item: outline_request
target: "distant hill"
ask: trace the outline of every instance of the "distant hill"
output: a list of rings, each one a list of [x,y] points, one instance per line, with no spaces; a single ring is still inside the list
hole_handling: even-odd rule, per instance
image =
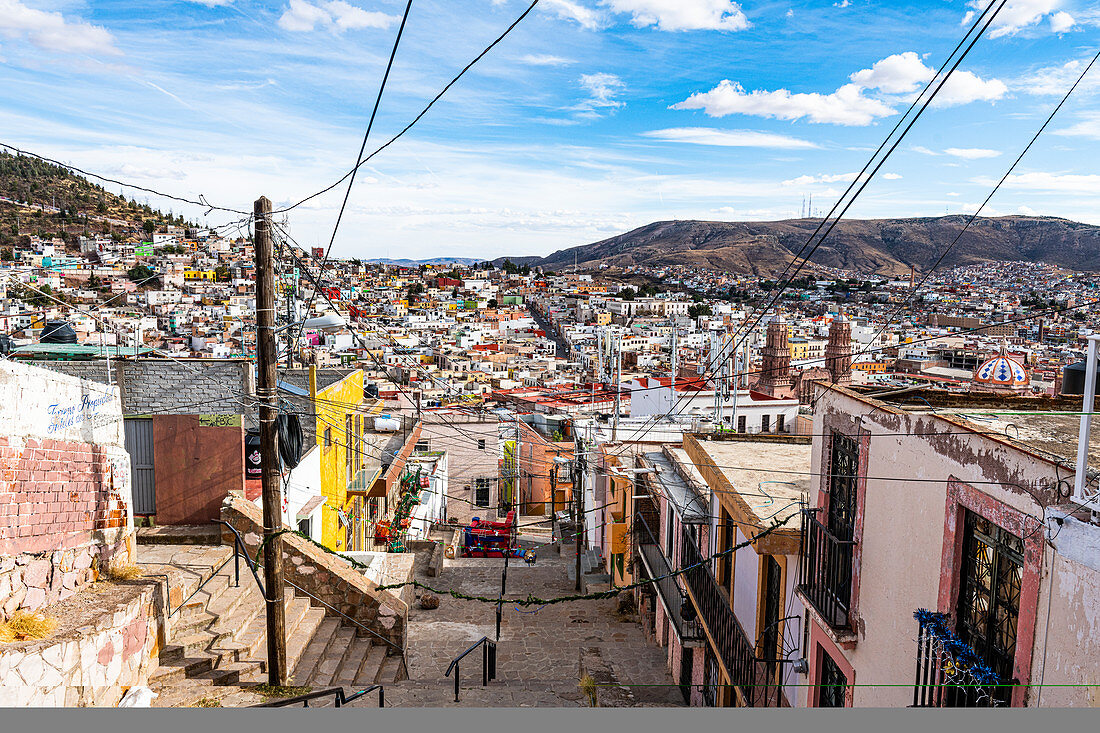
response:
[[[602,241],[558,251],[533,263],[554,271],[571,267],[575,261],[590,268],[606,264],[612,267],[677,265],[767,276],[776,273],[792,260],[819,224],[817,218],[768,222],[660,221]],[[957,215],[946,217],[840,221],[810,260],[824,266],[870,273],[906,274],[911,265],[921,272],[929,269],[962,228],[968,217]],[[977,219],[940,266],[949,267],[991,261],[1023,261],[1040,262],[1077,270],[1100,271],[1100,227],[1049,217],[1012,216]]]
[[[418,267],[421,265],[471,265],[480,263],[486,261],[482,259],[455,257],[439,257],[433,258],[416,260],[410,259],[400,259],[378,258],[363,260],[363,262],[371,264],[381,264],[402,267]]]
[[[163,213],[150,207],[111,193],[102,187],[60,166],[44,162],[32,157],[14,155],[0,151],[0,248],[10,248],[23,236],[59,237],[74,245],[80,235],[113,235],[123,237],[141,233],[144,221],[150,221],[158,228],[170,224],[183,225],[187,224],[181,216]]]

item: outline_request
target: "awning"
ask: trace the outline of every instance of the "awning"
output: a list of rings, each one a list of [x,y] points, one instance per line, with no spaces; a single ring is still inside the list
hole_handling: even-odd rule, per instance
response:
[[[296,517],[298,521],[309,519],[318,508],[325,503],[327,499],[323,496],[314,496],[308,500],[306,504],[297,512]]]
[[[349,496],[363,496],[368,498],[380,496],[385,496],[385,482],[377,480],[382,477],[383,469],[380,465],[359,470],[348,485],[346,491]],[[378,484],[381,484],[381,493],[379,494]]]

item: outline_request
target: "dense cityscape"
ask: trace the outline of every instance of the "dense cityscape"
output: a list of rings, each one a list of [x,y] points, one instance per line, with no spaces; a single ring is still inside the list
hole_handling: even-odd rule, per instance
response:
[[[396,30],[388,60],[358,157],[316,190],[284,159],[264,184],[287,183],[275,200],[213,204],[176,168],[137,169],[137,147],[92,171],[47,146],[0,144],[0,706],[7,708],[1093,708],[1100,699],[1100,438],[1092,428],[1100,361],[1100,227],[1070,218],[1095,175],[1061,173],[1074,187],[1028,188],[1046,175],[1017,168],[1092,67],[1079,60],[1010,81],[1016,98],[1055,85],[1062,104],[1010,118],[1040,125],[1000,179],[978,169],[1002,150],[911,145],[899,152],[937,162],[983,204],[862,194],[924,111],[1005,100],[1008,87],[985,69],[952,73],[978,41],[1063,36],[1097,17],[1075,3],[967,3],[963,20],[936,9],[947,40],[970,28],[938,72],[910,50],[867,62],[831,94],[745,88],[726,78],[708,91],[663,90],[655,114],[739,115],[788,123],[797,132],[675,127],[641,133],[646,142],[785,152],[753,164],[796,167],[762,196],[803,196],[798,215],[749,206],[763,183],[625,170],[626,160],[702,170],[709,162],[623,148],[575,161],[584,126],[627,114],[628,83],[604,71],[578,77],[586,96],[548,126],[579,130],[553,150],[562,177],[538,193],[513,165],[516,198],[548,198],[538,211],[476,205],[496,194],[471,183],[471,199],[439,193],[455,175],[492,177],[472,163],[458,175],[403,138],[465,74],[522,23],[636,40],[676,30],[665,54],[693,33],[743,33],[775,19],[727,0],[534,2],[380,148],[370,136],[413,4],[290,1],[270,23],[286,34],[320,32],[345,51],[348,34]],[[0,0],[0,34],[40,49],[44,32],[113,48],[114,35],[60,11]],[[877,150],[866,140],[812,140],[798,121],[851,129],[899,114],[911,104]],[[867,163],[859,173],[808,175],[796,156],[838,151]],[[599,214],[600,190],[620,178],[619,198],[652,185],[657,202]],[[740,208],[677,208],[684,189],[708,202],[715,188]],[[417,165],[395,175],[373,156],[408,146]],[[439,211],[386,200],[385,187],[441,200]],[[574,60],[531,53],[515,63],[537,69],[567,69]],[[193,13],[247,13],[234,3],[200,2]],[[591,188],[564,180],[578,170],[601,170]],[[507,126],[489,113],[475,119],[488,137]],[[1092,120],[1053,132],[1067,145]],[[188,110],[200,102],[146,82]],[[1015,197],[1016,209],[987,207],[997,192]],[[875,183],[905,180],[892,166]],[[521,10],[493,1],[492,15]]]

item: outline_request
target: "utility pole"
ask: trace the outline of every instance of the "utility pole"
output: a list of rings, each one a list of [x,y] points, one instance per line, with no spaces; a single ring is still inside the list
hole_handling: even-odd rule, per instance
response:
[[[616,365],[615,372],[614,416],[613,420],[612,441],[617,441],[617,432],[619,420],[620,406],[621,376],[622,363],[621,354],[621,340],[622,334],[620,333],[615,336]]]
[[[574,429],[575,454],[571,472],[573,487],[575,520],[573,529],[575,533],[574,539],[576,551],[576,564],[575,568],[576,582],[575,589],[580,592],[582,588],[581,582],[582,570],[581,558],[585,524],[583,476],[585,469],[585,453],[586,447],[579,430]]]
[[[276,423],[277,405],[277,359],[275,329],[275,298],[273,248],[270,221],[272,201],[262,196],[254,203],[255,231],[257,353],[257,392],[260,399],[260,433],[262,496],[264,524],[264,569],[266,590],[267,650],[268,683],[273,686],[285,686],[287,681],[285,617],[282,558],[282,537],[276,533],[282,529],[280,461]]]

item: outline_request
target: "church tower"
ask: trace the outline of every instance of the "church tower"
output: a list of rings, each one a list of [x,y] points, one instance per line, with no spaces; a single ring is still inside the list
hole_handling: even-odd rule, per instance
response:
[[[826,366],[831,382],[843,386],[851,383],[851,368],[852,360],[851,337],[851,325],[847,318],[841,312],[831,323],[825,352]]]
[[[790,371],[790,352],[788,342],[788,330],[787,325],[781,314],[777,314],[768,325],[766,335],[766,344],[762,351],[762,365],[760,378],[756,381],[755,390],[777,397],[784,397],[789,394],[792,383]]]

